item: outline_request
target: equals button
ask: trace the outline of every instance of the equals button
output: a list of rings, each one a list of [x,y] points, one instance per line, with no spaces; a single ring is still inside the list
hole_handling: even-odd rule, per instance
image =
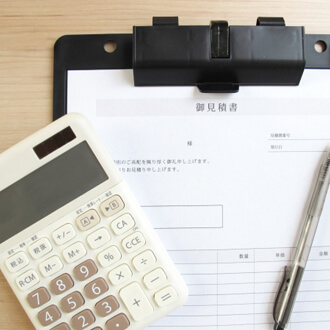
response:
[[[172,303],[177,299],[177,293],[175,289],[171,286],[169,286],[157,292],[154,297],[156,302],[157,303],[159,307],[163,307]]]

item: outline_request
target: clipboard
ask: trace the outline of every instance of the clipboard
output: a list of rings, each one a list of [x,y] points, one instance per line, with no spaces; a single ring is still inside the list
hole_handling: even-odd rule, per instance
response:
[[[91,102],[100,118],[96,121],[96,128],[111,131],[117,127],[110,137],[102,136],[116,163],[127,179],[155,228],[186,280],[192,293],[186,306],[176,314],[156,325],[165,329],[208,328],[254,329],[267,330],[273,327],[271,312],[274,294],[281,279],[280,267],[286,265],[292,252],[300,217],[320,154],[330,140],[327,134],[330,103],[328,93],[329,71],[325,69],[327,78],[316,86],[321,88],[312,99],[302,98],[314,88],[312,79],[319,77],[316,68],[329,68],[329,48],[319,55],[313,48],[319,39],[329,44],[329,35],[305,35],[303,55],[311,51],[305,60],[304,68],[298,65],[302,79],[298,84],[253,87],[237,83],[242,87],[235,95],[233,86],[206,82],[207,88],[202,94],[195,86],[199,85],[193,79],[185,86],[167,81],[162,87],[134,87],[135,54],[134,34],[108,34],[89,36],[64,36],[55,44],[54,85],[54,120],[67,112],[69,76],[74,70],[78,80],[90,72],[96,72],[97,78],[105,68],[111,79],[100,99]],[[319,310],[330,310],[330,299],[324,279],[311,275],[309,282],[303,283],[300,307],[292,318],[292,324],[301,330],[309,329],[312,324],[323,330],[329,328],[330,313]],[[323,220],[312,256],[315,262],[308,271],[316,275],[318,265],[328,264],[330,251],[322,239],[330,237],[330,230]],[[274,20],[268,28],[266,19],[258,28],[283,29],[282,20]],[[156,19],[156,25],[161,28],[177,29],[176,20],[165,18],[165,27]],[[118,47],[114,53],[104,52],[104,43],[114,41]],[[177,76],[175,60],[167,62],[167,70],[173,70],[170,76]],[[275,94],[277,100],[284,98],[274,109],[267,109]],[[79,87],[93,88],[93,82],[85,81]],[[323,109],[315,108],[315,100],[322,102]],[[272,199],[266,198],[269,187],[272,187]],[[147,81],[148,86],[159,86],[159,82]],[[322,292],[323,302],[314,301]],[[257,102],[261,90],[263,94],[262,102]],[[116,82],[123,87],[117,94]],[[204,236],[202,249],[198,236]],[[328,265],[322,270],[321,274],[327,274]],[[285,215],[280,209],[285,204]],[[144,102],[150,96],[151,104]],[[221,22],[220,33],[225,29]],[[227,52],[218,51],[222,57]],[[147,140],[157,140],[151,145]],[[251,227],[255,234],[250,237]],[[309,283],[313,286],[314,291],[309,289]],[[309,116],[313,107],[314,116]],[[177,124],[176,116],[181,118]],[[239,200],[241,207],[236,207]],[[188,188],[181,192],[183,186]]]
[[[57,119],[67,113],[67,74],[68,70],[87,70],[110,69],[125,69],[132,68],[132,34],[105,34],[103,35],[80,35],[64,36],[58,39],[54,47],[54,71],[53,94],[53,120]],[[104,50],[104,45],[109,41],[114,42],[117,46],[116,51],[110,54]]]
[[[54,48],[53,116],[54,120],[66,113],[67,70],[134,69],[134,81],[136,86],[197,86],[201,92],[228,93],[237,92],[240,85],[298,85],[304,69],[330,69],[330,35],[304,34],[304,27],[286,27],[283,18],[258,17],[256,26],[229,26],[227,21],[216,21],[207,26],[179,26],[177,17],[154,17],[152,26],[134,28],[133,34],[67,35],[58,39]],[[108,53],[103,47],[109,41],[116,45],[115,51]],[[323,50],[319,53],[315,49],[316,43],[320,43]]]

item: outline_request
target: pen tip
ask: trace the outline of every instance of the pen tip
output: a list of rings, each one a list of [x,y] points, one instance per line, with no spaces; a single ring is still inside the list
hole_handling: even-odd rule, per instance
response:
[[[279,324],[275,323],[274,328],[274,330],[284,330],[284,327],[280,326]]]

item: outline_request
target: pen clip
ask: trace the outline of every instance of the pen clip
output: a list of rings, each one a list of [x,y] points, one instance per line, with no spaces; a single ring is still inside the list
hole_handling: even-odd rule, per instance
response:
[[[284,269],[282,281],[280,283],[276,296],[273,309],[273,317],[274,321],[278,324],[280,320],[279,319],[279,315],[282,304],[283,299],[286,292],[288,288],[288,284],[290,280],[291,274],[291,267],[285,265]]]

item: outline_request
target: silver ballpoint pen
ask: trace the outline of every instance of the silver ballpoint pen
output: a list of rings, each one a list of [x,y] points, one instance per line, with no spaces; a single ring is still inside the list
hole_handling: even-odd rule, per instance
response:
[[[273,313],[273,317],[275,322],[274,330],[283,330],[288,323],[295,301],[307,262],[322,211],[329,186],[330,180],[330,150],[328,149],[322,163],[305,217],[304,222],[293,260],[290,266],[285,267],[283,279],[280,285],[275,301]]]

